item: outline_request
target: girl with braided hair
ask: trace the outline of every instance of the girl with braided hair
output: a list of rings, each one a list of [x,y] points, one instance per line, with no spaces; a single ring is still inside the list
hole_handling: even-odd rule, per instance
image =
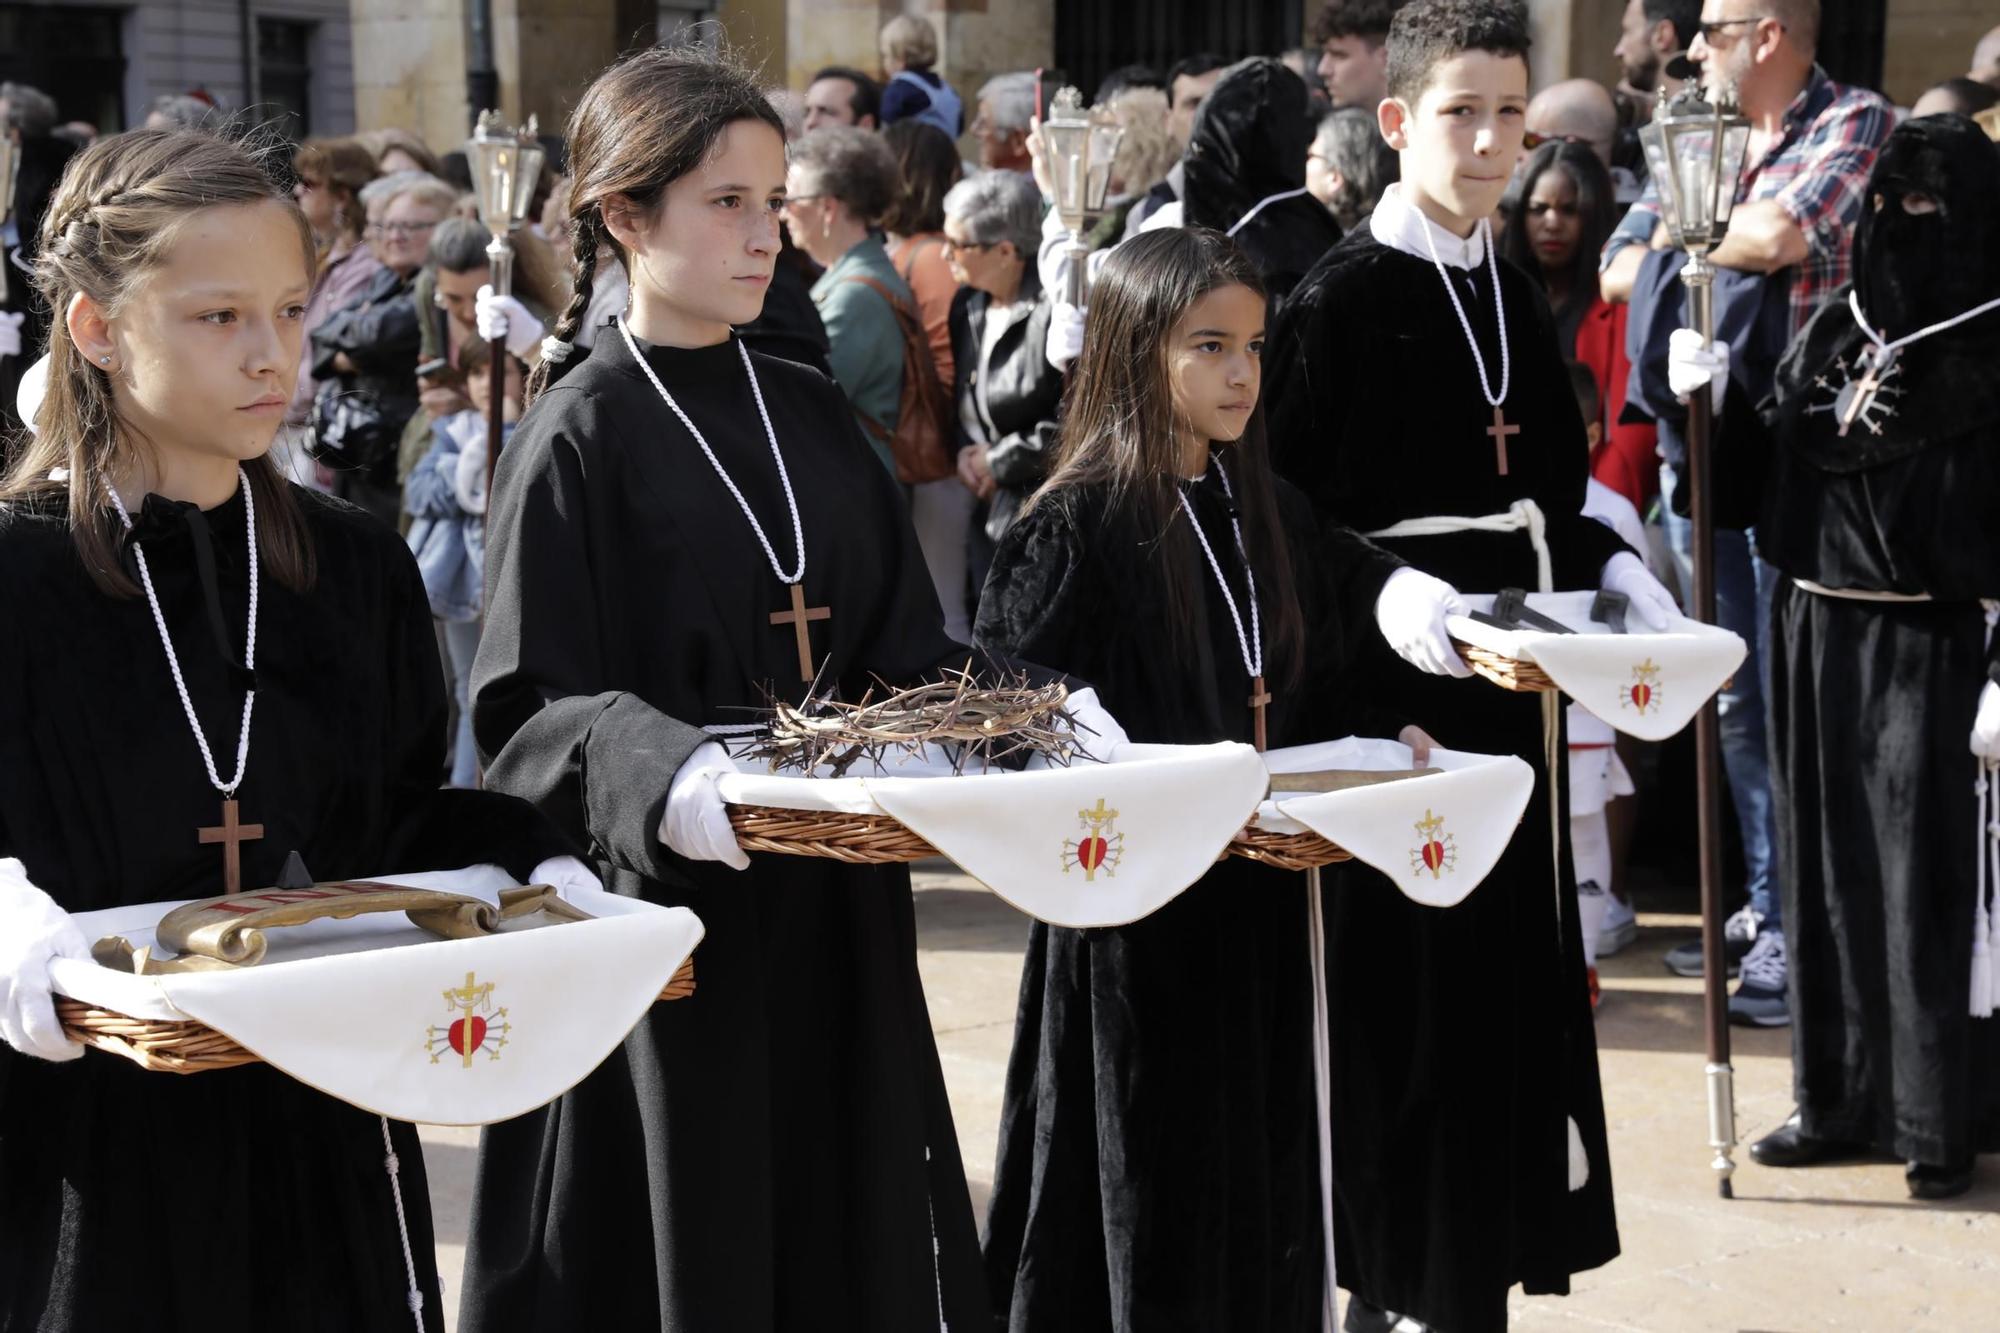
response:
[[[698,1003],[655,1007],[598,1071],[548,1107],[484,1133],[461,1322],[467,1333],[560,1328],[731,1330],[977,1328],[987,1319],[971,1205],[917,966],[908,869],[774,855],[751,862],[739,848],[715,782],[733,767],[706,727],[745,723],[773,697],[797,706],[811,690],[857,700],[875,680],[903,685],[966,663],[971,650],[949,639],[898,488],[865,440],[840,388],[818,371],[746,348],[735,329],[758,318],[778,258],[787,166],[781,119],[750,78],[708,53],[651,48],[610,69],[586,91],[569,123],[576,291],[534,380],[537,395],[500,458],[487,528],[485,631],[472,678],[474,726],[489,786],[528,797],[582,842],[614,891],[692,908],[705,923]],[[615,253],[632,279],[629,312],[601,329],[588,356],[559,346],[577,336],[599,252]],[[1100,735],[1116,727],[1087,698],[1077,706]]]
[[[238,804],[253,835],[235,847],[244,887],[274,885],[291,851],[328,880],[499,862],[520,882],[583,882],[587,875],[548,820],[513,797],[437,788],[447,709],[427,600],[414,560],[394,531],[345,503],[286,484],[267,455],[294,384],[314,266],[313,237],[303,214],[246,150],[202,131],[140,130],[103,140],[74,159],[44,223],[34,281],[55,317],[45,392],[16,465],[0,481],[0,917],[0,1329],[394,1330],[442,1328],[423,1160],[414,1129],[356,1109],[262,1064],[177,1079],[80,1046],[58,1022],[48,974],[55,958],[88,958],[90,942],[71,913],[214,896],[229,888],[224,849],[197,836]]]

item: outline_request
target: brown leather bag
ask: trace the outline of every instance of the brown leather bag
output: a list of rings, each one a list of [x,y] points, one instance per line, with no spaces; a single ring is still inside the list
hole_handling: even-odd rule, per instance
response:
[[[925,330],[915,312],[878,280],[859,275],[843,281],[866,284],[880,295],[893,311],[903,340],[903,373],[897,425],[893,432],[865,413],[857,413],[870,437],[890,451],[899,482],[913,484],[941,480],[956,473],[951,447],[954,404],[951,388],[940,383]]]

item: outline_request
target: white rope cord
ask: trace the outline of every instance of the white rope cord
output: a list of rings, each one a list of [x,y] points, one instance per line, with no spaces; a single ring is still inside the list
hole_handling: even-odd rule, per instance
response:
[[[408,1284],[407,1301],[418,1333],[424,1333],[423,1309],[425,1301],[418,1282],[400,1182],[400,1160],[391,1140],[389,1121],[379,1116],[385,1152],[385,1169],[391,1185]]]
[[[1245,226],[1254,219],[1269,205],[1305,195],[1309,192],[1309,187],[1301,187],[1263,198],[1253,206],[1227,230],[1226,235],[1232,238]]]
[[[1438,253],[1429,220],[1423,217],[1421,227],[1431,258],[1452,302],[1477,368],[1482,394],[1490,407],[1499,408],[1508,396],[1511,376],[1511,361],[1504,320],[1504,307],[1495,247],[1489,219],[1482,218],[1479,227],[1493,281],[1499,337],[1501,370],[1498,394],[1489,386],[1487,369],[1465,309]]]
[[[767,534],[736,484],[720,462],[705,437],[665,387],[639,350],[624,319],[619,318],[617,325],[633,358],[662,399],[693,437],[715,472],[732,495],[757,537],[777,578],[786,585],[800,584],[805,573],[806,559],[800,516],[782,453],[779,448],[757,376],[741,340],[736,343],[780,478],[790,515],[797,556],[796,570],[788,576],[783,571]]]
[[[165,649],[175,686],[212,784],[226,799],[233,797],[242,782],[246,769],[255,696],[254,686],[245,693],[234,775],[225,783],[219,773],[210,746],[197,717],[150,574],[142,544],[135,541],[133,548],[144,589],[158,633]],[[256,526],[254,494],[245,470],[239,465],[237,472],[245,504],[248,553],[249,605],[245,657],[245,667],[254,671],[259,607],[260,570]],[[107,485],[110,499],[126,531],[131,531],[134,523],[115,488]]]
[[[1180,490],[1178,497],[1181,508],[1186,514],[1220,587],[1233,620],[1244,665],[1249,676],[1255,679],[1263,675],[1261,628],[1254,575],[1238,521],[1232,512],[1231,523],[1238,552],[1245,570],[1250,606],[1250,626],[1247,634],[1239,607],[1210,543],[1184,492]],[[1225,494],[1233,505],[1233,489],[1219,460],[1211,460],[1221,479]]]
[[[1848,304],[1856,324],[1876,349],[1875,362],[1879,368],[1897,351],[1934,334],[1953,328],[2000,306],[2000,296],[1994,299],[1892,341],[1888,340],[1868,323],[1861,308],[1857,291],[1850,289]]]

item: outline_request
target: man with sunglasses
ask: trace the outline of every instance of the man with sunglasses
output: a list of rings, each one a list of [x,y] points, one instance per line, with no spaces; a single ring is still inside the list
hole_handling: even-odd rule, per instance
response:
[[[1815,62],[1820,0],[1707,0],[1688,55],[1709,98],[1729,89],[1752,128],[1728,237],[1710,256],[1723,271],[1716,284],[1716,323],[1737,345],[1718,340],[1703,348],[1697,334],[1674,330],[1683,320],[1678,255],[1647,258],[1670,244],[1660,220],[1657,181],[1651,182],[1604,247],[1600,287],[1608,300],[1636,302],[1630,325],[1646,343],[1636,359],[1642,377],[1665,362],[1667,381],[1677,386],[1676,359],[1715,366],[1733,359],[1737,381],[1753,401],[1769,388],[1776,359],[1827,296],[1849,279],[1851,239],[1875,156],[1895,125],[1893,109],[1877,94],[1835,84]],[[1782,919],[1762,684],[1761,629],[1768,621],[1776,574],[1757,557],[1754,531],[1717,527],[1715,553],[1719,619],[1751,645],[1751,656],[1720,699],[1723,760],[1743,836],[1749,904],[1731,918],[1726,932],[1728,957],[1742,978],[1730,1004],[1732,1021],[1761,1026],[1789,1025],[1787,954]],[[1665,519],[1684,587],[1690,579],[1692,532],[1676,482],[1685,455],[1680,423],[1670,403],[1660,416],[1663,494],[1674,498]],[[1682,975],[1701,975],[1699,949],[1671,951],[1666,965]]]

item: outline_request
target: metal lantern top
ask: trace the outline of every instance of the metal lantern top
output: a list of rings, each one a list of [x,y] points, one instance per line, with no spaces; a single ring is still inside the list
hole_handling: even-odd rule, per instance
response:
[[[1663,86],[1653,121],[1638,131],[1652,178],[1657,184],[1662,218],[1677,248],[1699,256],[1722,242],[1734,204],[1749,140],[1749,122],[1737,112],[1733,98],[1726,90],[1712,102],[1704,101],[1698,87],[1693,84],[1671,101]]]
[[[1055,207],[1065,226],[1073,232],[1080,231],[1091,218],[1102,215],[1109,190],[1114,160],[1124,129],[1105,110],[1084,111],[1080,94],[1074,87],[1064,87],[1057,95],[1040,129],[1055,193]]]
[[[536,137],[537,125],[534,116],[518,131],[507,124],[499,111],[488,109],[480,115],[474,135],[465,144],[473,178],[480,220],[497,237],[506,234],[524,220],[544,163],[544,151]]]

